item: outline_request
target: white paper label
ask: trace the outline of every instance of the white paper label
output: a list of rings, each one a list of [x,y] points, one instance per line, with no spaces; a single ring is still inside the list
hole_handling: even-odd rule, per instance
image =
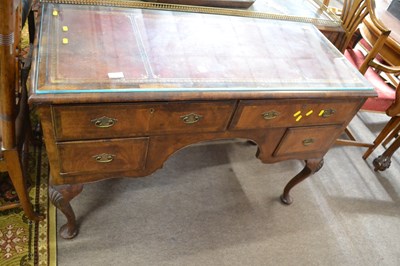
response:
[[[108,77],[111,79],[115,79],[124,78],[124,76],[123,72],[115,72],[111,73],[108,73]]]

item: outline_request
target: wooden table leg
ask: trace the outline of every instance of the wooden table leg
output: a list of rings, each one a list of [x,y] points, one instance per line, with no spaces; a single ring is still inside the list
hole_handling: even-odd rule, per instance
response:
[[[383,171],[390,167],[391,162],[391,158],[393,154],[400,146],[400,138],[398,137],[389,147],[389,148],[385,150],[385,152],[381,155],[374,159],[373,164],[375,168],[374,167],[374,171]]]
[[[5,159],[9,165],[7,165],[7,170],[9,174],[10,179],[13,185],[19,200],[20,205],[24,211],[25,215],[32,221],[39,221],[44,219],[44,215],[35,212],[33,207],[29,199],[24,172],[19,154],[17,150],[13,149],[14,150],[9,150],[3,151],[3,155]]]
[[[321,169],[323,165],[323,158],[319,158],[321,159],[313,159],[305,160],[306,164],[302,171],[289,181],[287,185],[285,186],[284,191],[280,198],[283,203],[289,205],[293,202],[292,198],[289,194],[290,190],[296,185],[315,173]]]
[[[73,210],[69,202],[80,193],[83,189],[83,184],[76,184],[78,185],[73,185],[51,186],[49,188],[49,196],[52,203],[64,214],[67,219],[67,223],[63,225],[60,229],[60,236],[65,239],[71,239],[75,237],[78,233],[78,228],[76,222],[76,218]]]

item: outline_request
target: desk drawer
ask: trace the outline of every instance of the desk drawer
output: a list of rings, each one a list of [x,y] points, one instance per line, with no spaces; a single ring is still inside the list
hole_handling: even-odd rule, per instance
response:
[[[232,123],[231,128],[240,130],[243,129],[249,129],[273,127],[282,127],[299,126],[315,124],[323,124],[342,123],[352,117],[360,103],[358,100],[354,100],[332,101],[328,102],[322,101],[298,100],[257,100],[253,101],[249,100],[240,102]]]
[[[302,153],[325,153],[340,132],[341,125],[331,125],[327,126],[320,126],[304,127],[288,128],[285,133],[280,143],[277,148],[274,152],[273,156],[284,156]]]
[[[145,165],[148,146],[148,138],[131,138],[131,139],[88,141],[79,141],[59,143],[57,146],[60,158],[60,168],[62,174],[87,173],[91,173],[96,172],[100,173],[107,172],[112,172],[128,170],[136,170],[143,169]]]
[[[66,106],[53,106],[52,112],[53,116],[56,138],[58,140],[98,139],[103,138],[113,138],[165,133],[194,132],[208,132],[225,130],[232,115],[234,107],[234,101],[227,102],[186,102],[131,104],[117,104]]]

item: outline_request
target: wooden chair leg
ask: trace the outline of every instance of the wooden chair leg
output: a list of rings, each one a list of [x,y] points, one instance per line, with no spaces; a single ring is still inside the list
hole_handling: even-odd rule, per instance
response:
[[[369,148],[364,154],[363,157],[364,160],[367,159],[372,152],[386,139],[388,138],[388,136],[398,124],[400,121],[400,117],[392,117],[379,134],[374,141],[374,145],[370,147]]]
[[[395,151],[400,147],[400,138],[397,138],[390,146],[388,149],[386,149],[384,153],[373,160],[374,170],[377,171],[383,171],[390,167],[391,161],[392,156]]]
[[[400,130],[400,117],[398,117],[397,125],[396,125],[392,131],[388,136],[382,143],[382,144],[385,148],[389,143],[391,141],[395,138],[396,138]]]
[[[30,202],[27,190],[23,171],[21,166],[22,166],[20,158],[18,152],[15,150],[7,150],[2,153],[4,157],[7,162],[7,169],[11,180],[13,184],[19,199],[20,204],[26,215],[30,220],[38,221],[44,217],[34,212],[32,204]]]
[[[33,11],[32,10],[29,12],[28,19],[28,27],[29,37],[29,41],[32,45],[34,43],[35,31],[35,16]]]

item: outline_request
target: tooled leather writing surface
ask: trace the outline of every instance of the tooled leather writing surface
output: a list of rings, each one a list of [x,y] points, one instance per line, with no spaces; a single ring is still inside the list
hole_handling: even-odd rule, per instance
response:
[[[347,87],[366,87],[356,70],[350,71],[345,60],[332,46],[328,45],[324,38],[313,25],[284,21],[265,20],[179,12],[89,7],[83,6],[68,6],[58,10],[58,16],[48,16],[42,21],[50,26],[43,29],[43,34],[49,43],[41,61],[41,68],[50,70],[46,80],[41,79],[38,91],[44,92],[48,89],[54,91],[67,90],[129,88],[195,88],[262,88],[283,89],[288,88],[343,89]],[[108,73],[122,73],[119,79],[109,79]],[[68,38],[68,43],[61,42],[62,38]],[[69,31],[63,31],[63,26],[67,26]]]

